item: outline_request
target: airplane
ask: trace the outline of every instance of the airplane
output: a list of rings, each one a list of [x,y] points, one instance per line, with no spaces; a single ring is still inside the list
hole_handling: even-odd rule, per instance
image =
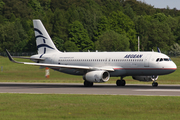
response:
[[[37,48],[39,53],[28,58],[34,62],[21,62],[15,61],[8,51],[6,50],[9,60],[13,62],[22,64],[40,66],[41,68],[48,67],[56,71],[57,71],[73,75],[82,75],[84,80],[84,87],[92,87],[94,83],[99,83],[108,81],[110,77],[121,77],[116,82],[116,86],[125,86],[126,82],[123,78],[127,76],[131,76],[135,80],[147,82],[152,81],[152,86],[157,87],[158,85],[157,80],[159,75],[165,75],[174,72],[177,68],[176,64],[166,55],[162,53],[158,52],[139,52],[141,51],[135,52],[96,52],[62,52],[57,49],[45,28],[40,19],[34,19],[33,22],[36,42]]]

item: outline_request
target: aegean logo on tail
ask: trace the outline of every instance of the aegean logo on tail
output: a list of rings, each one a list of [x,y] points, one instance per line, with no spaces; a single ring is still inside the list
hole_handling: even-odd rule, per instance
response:
[[[34,38],[38,39],[36,38],[43,38],[43,43],[45,44],[39,44],[37,47],[37,48],[46,47],[51,49],[55,49],[54,48],[46,44],[46,40],[47,38],[43,36],[42,32],[38,29],[37,28],[33,28],[35,29],[33,30],[37,32],[41,35],[38,35]]]

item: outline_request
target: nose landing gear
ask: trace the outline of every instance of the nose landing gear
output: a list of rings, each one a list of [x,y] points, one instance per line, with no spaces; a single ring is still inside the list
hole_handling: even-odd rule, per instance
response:
[[[153,75],[152,78],[153,83],[152,84],[153,87],[157,87],[158,85],[158,83],[156,82],[158,78],[158,76]]]

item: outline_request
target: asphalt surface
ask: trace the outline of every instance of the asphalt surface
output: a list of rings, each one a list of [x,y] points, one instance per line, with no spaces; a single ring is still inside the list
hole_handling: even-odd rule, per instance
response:
[[[92,87],[84,87],[83,84],[77,83],[79,84],[65,83],[0,83],[0,93],[21,93],[40,94],[85,94],[104,95],[132,95],[159,96],[180,96],[180,85],[160,85],[157,87],[153,87],[150,85],[142,85],[128,84],[124,87],[118,87],[114,84],[96,84]]]

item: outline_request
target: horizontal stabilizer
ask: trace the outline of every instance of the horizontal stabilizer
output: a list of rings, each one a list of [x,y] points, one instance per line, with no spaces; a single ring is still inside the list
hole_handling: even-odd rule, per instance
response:
[[[33,60],[44,61],[46,59],[42,58],[37,58],[25,57],[17,56],[13,56],[13,58],[28,59]]]

